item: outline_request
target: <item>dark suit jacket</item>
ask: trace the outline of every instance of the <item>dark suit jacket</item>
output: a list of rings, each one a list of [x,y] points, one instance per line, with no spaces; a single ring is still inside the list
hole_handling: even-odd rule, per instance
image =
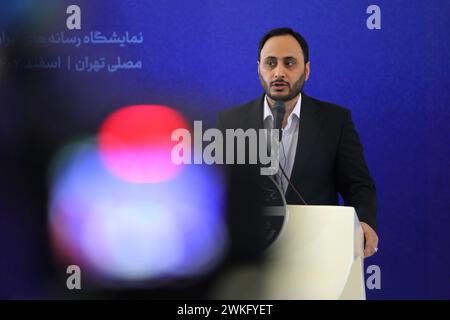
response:
[[[315,205],[338,205],[338,193],[340,193],[346,205],[355,207],[360,220],[369,224],[372,228],[376,229],[376,190],[364,158],[363,149],[351,118],[350,111],[342,107],[314,99],[302,93],[298,143],[291,178],[292,182],[308,204]],[[240,128],[246,130],[250,128],[263,129],[263,96],[246,104],[219,113],[218,125],[220,129],[236,129]],[[300,200],[289,185],[286,195],[286,199],[289,204],[301,204]]]

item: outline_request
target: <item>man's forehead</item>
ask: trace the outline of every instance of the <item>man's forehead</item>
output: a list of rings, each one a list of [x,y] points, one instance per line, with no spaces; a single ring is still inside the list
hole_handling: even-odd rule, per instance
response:
[[[296,39],[290,35],[283,35],[281,36],[275,36],[268,39],[264,45],[261,51],[261,58],[271,57],[280,58],[292,57],[297,58],[304,55],[300,46],[300,45]]]

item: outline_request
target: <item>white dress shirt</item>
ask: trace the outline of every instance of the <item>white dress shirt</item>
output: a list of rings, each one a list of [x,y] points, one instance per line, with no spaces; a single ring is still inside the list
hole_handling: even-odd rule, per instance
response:
[[[279,153],[279,164],[283,169],[288,177],[290,178],[294,164],[298,138],[302,95],[300,92],[299,98],[293,110],[288,118],[286,126],[282,131],[282,138]],[[267,101],[267,96],[265,96],[264,103],[264,129],[272,129],[274,118],[270,107]],[[279,169],[277,175],[277,179],[280,183],[283,189],[284,193],[286,193],[288,186],[288,182]]]

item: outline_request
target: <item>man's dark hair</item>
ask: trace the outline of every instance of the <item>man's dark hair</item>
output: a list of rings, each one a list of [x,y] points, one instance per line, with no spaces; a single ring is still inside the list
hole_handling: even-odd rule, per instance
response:
[[[303,37],[302,35],[290,28],[275,28],[266,33],[262,38],[259,43],[258,57],[258,61],[260,61],[261,51],[264,45],[270,37],[285,35],[290,35],[294,37],[298,42],[303,52],[305,63],[306,64],[309,60],[309,50],[308,45],[306,41]]]

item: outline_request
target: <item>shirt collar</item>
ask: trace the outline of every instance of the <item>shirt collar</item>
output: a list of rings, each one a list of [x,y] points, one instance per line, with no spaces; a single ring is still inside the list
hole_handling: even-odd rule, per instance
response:
[[[298,119],[299,117],[300,119],[301,103],[302,99],[302,95],[300,92],[299,97],[299,98],[291,114],[289,116],[288,121],[289,123],[293,116],[294,115],[296,115]],[[273,122],[273,115],[270,107],[267,101],[267,95],[265,95],[264,100],[264,122],[267,118],[271,117],[270,118]]]

